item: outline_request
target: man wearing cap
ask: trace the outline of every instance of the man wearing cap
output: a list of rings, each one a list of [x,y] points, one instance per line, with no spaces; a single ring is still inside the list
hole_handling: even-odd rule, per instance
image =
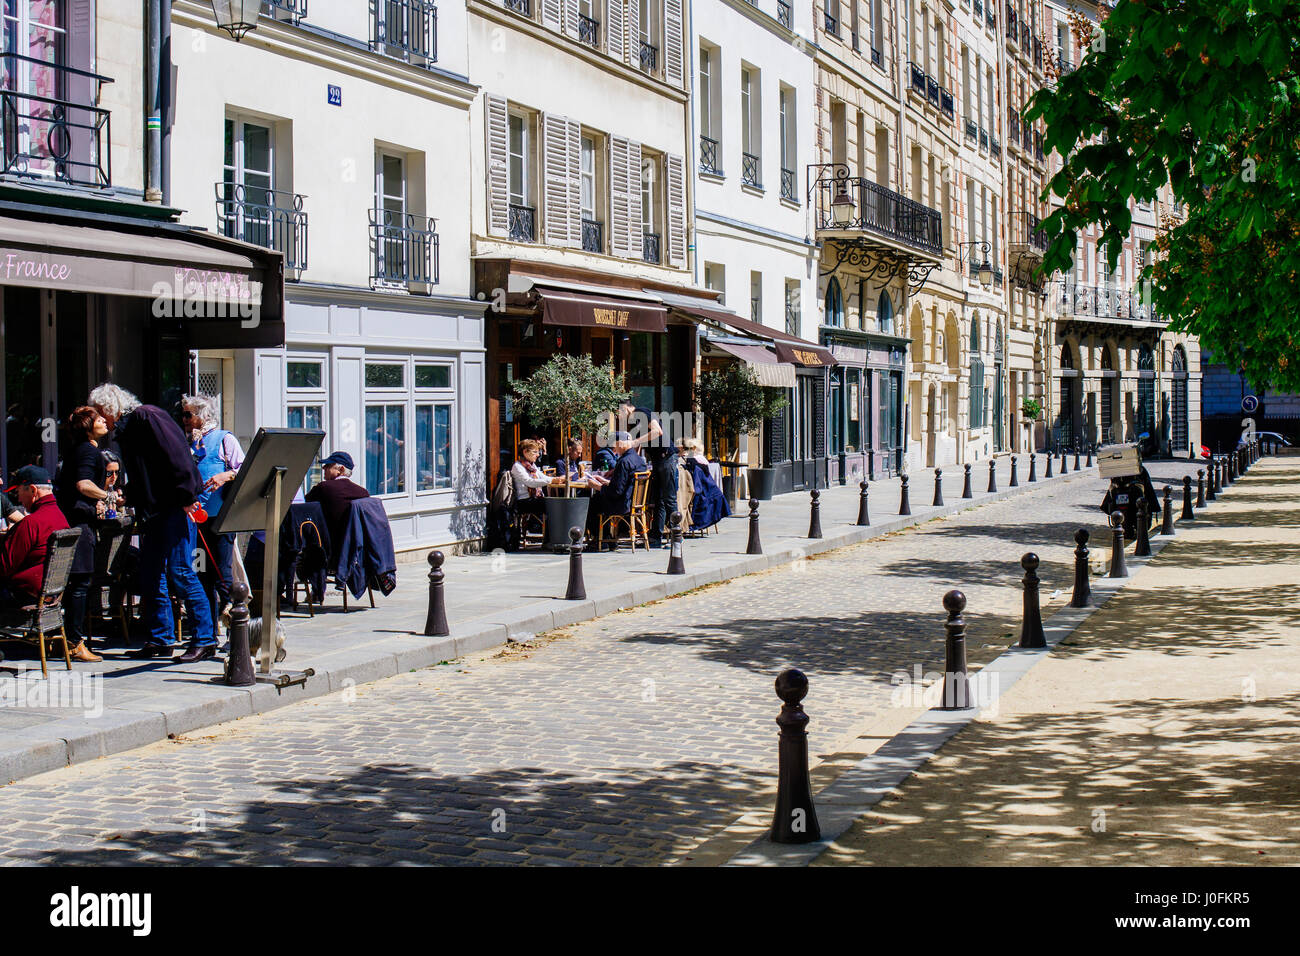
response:
[[[348,452],[336,451],[323,460],[323,480],[313,487],[305,496],[305,501],[321,503],[331,541],[336,544],[341,541],[351,502],[357,499],[370,497],[368,490],[349,479],[355,464]]]
[[[54,497],[51,479],[47,471],[37,466],[25,466],[16,473],[18,499],[29,514],[16,524],[0,545],[0,606],[15,609],[32,604],[40,592],[48,539],[52,533],[70,527]],[[97,662],[103,659],[90,652],[83,640],[69,652],[74,659],[84,662]]]

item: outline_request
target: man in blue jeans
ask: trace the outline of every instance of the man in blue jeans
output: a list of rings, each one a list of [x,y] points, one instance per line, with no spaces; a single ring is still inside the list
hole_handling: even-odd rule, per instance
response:
[[[176,647],[170,593],[183,598],[193,637],[187,651],[175,662],[190,663],[215,657],[216,643],[210,604],[196,572],[197,529],[190,515],[199,508],[197,500],[203,486],[188,442],[177,423],[160,407],[141,404],[133,394],[109,383],[95,387],[86,403],[96,408],[112,428],[130,484],[130,500],[141,523],[138,576],[141,590],[141,617],[147,631],[144,647],[126,655],[136,659],[164,657],[170,660]]]

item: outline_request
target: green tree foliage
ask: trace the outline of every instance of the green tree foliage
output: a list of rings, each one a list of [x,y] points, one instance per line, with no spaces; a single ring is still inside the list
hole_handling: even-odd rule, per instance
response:
[[[786,405],[787,399],[781,390],[760,385],[753,370],[743,362],[733,362],[718,370],[704,372],[696,383],[694,391],[695,403],[712,428],[715,438],[715,455],[717,436],[722,432],[746,434],[759,426],[763,419],[774,415]]]
[[[1044,271],[1069,270],[1079,229],[1099,224],[1113,269],[1131,225],[1129,200],[1151,200],[1166,182],[1186,209],[1185,221],[1160,223],[1153,258],[1144,265],[1156,309],[1171,319],[1170,328],[1196,334],[1217,360],[1239,369],[1256,385],[1300,392],[1300,313],[1296,301],[1300,251],[1300,0],[1118,0],[1089,42],[1079,68],[1033,96],[1025,115],[1030,120],[1042,117],[1047,125],[1046,146],[1066,158],[1047,188],[1065,203],[1043,223],[1051,242],[1043,263]]]

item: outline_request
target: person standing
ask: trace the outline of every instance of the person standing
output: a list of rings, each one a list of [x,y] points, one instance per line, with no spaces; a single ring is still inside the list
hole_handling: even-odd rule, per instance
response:
[[[107,421],[119,449],[130,484],[131,500],[141,527],[139,569],[141,615],[147,632],[143,647],[126,655],[134,659],[171,658],[176,646],[169,587],[182,596],[193,635],[191,644],[177,662],[190,663],[215,657],[216,645],[211,609],[192,562],[197,543],[196,527],[191,518],[203,486],[190,446],[179,426],[161,407],[141,403],[131,392],[106,382],[91,391],[88,401]]]
[[[86,647],[84,628],[87,598],[94,569],[96,534],[94,522],[105,513],[105,501],[110,493],[105,488],[104,461],[98,443],[108,434],[108,425],[103,416],[90,406],[80,406],[69,415],[69,423],[74,433],[81,439],[62,463],[56,487],[56,498],[70,526],[81,531],[64,597],[66,630],[70,646]],[[78,660],[100,660],[87,649]]]
[[[236,476],[245,456],[238,440],[232,433],[218,426],[218,409],[215,401],[207,395],[183,395],[182,402],[182,424],[189,429],[193,439],[191,450],[203,484],[197,502],[210,517],[216,517],[224,503],[226,486]],[[205,560],[199,577],[204,586],[210,607],[214,631],[221,614],[229,603],[235,535],[231,533],[215,533],[198,525],[196,532]]]
[[[634,405],[626,399],[616,413],[618,431],[628,432],[631,448],[648,463],[652,471],[649,496],[652,513],[649,537],[652,548],[666,546],[669,518],[676,509],[678,477],[678,462],[677,449],[665,434],[661,424],[649,409]]]

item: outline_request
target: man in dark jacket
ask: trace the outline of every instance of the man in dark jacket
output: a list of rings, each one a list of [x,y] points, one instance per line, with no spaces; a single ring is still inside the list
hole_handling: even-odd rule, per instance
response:
[[[627,434],[621,432],[615,434],[614,451],[618,458],[608,476],[610,483],[593,495],[591,509],[596,515],[628,514],[631,509],[635,474],[649,469],[648,464],[635,449]]]
[[[186,664],[216,656],[216,642],[209,601],[196,573],[195,562],[212,560],[197,550],[196,526],[190,516],[198,509],[197,500],[203,485],[188,442],[179,426],[161,407],[141,404],[135,395],[107,382],[93,389],[87,402],[104,416],[113,432],[131,488],[131,502],[141,523],[139,566],[142,620],[147,630],[144,647],[127,655],[134,658],[171,657],[176,647],[170,593],[182,595],[193,636],[191,645],[177,661]]]

